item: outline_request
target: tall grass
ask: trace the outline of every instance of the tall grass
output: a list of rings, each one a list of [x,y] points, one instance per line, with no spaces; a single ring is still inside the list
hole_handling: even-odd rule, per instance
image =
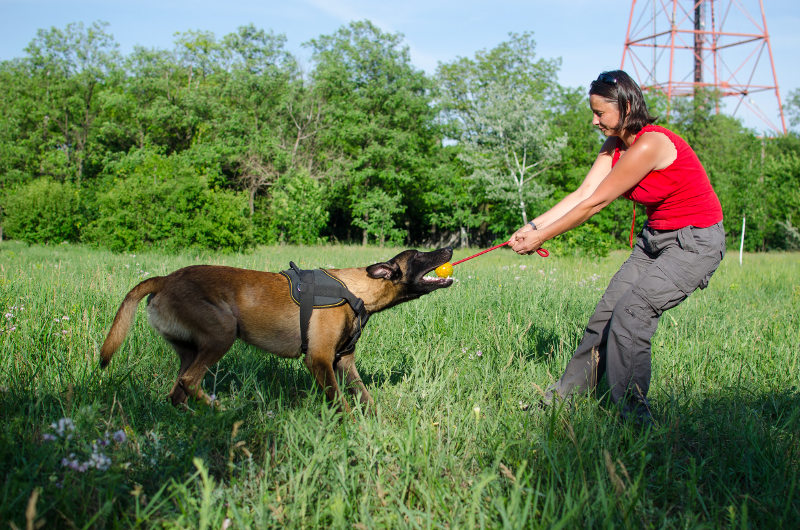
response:
[[[797,527],[800,522],[800,389],[800,255],[794,254],[746,255],[744,265],[726,258],[707,288],[663,316],[654,340],[652,399],[657,426],[649,431],[621,421],[600,387],[597,396],[544,410],[526,407],[562,372],[604,287],[627,254],[615,253],[605,259],[521,257],[502,249],[457,266],[455,286],[373,316],[357,347],[357,365],[378,406],[377,417],[365,417],[359,410],[344,417],[330,409],[300,360],[282,360],[238,342],[204,380],[205,390],[216,395],[225,410],[212,410],[193,402],[190,411],[176,410],[165,399],[177,372],[177,357],[139,314],[133,330],[106,372],[98,369],[98,348],[125,293],[141,279],[194,263],[212,263],[279,271],[293,259],[301,268],[361,266],[391,257],[396,249],[349,247],[269,247],[241,256],[113,254],[77,246],[31,247],[4,242],[0,251],[0,518],[2,526],[242,528],[291,527],[670,527]]]

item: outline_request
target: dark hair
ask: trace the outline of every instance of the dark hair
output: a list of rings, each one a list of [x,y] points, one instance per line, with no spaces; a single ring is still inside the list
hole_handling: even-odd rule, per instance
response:
[[[627,73],[621,70],[614,70],[601,73],[596,80],[591,83],[589,90],[589,95],[598,95],[609,101],[616,103],[619,109],[621,127],[630,133],[636,134],[645,126],[654,122],[658,118],[651,115],[648,110],[641,89]]]

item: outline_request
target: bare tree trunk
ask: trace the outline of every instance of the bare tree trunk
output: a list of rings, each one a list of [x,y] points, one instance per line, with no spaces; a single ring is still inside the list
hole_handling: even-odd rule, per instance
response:
[[[518,187],[519,205],[521,210],[521,214],[523,222],[523,225],[528,223],[527,219],[526,206],[523,196],[523,191],[521,186]]]

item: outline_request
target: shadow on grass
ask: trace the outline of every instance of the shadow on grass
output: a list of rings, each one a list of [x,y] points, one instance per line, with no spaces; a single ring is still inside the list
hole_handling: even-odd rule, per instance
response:
[[[257,388],[267,401],[278,400],[284,401],[288,396],[291,406],[297,406],[300,400],[312,393],[322,395],[302,358],[288,359],[281,358],[254,347],[237,343],[205,376],[203,386],[208,393],[213,393],[220,397],[225,393],[230,393],[238,389]],[[384,365],[389,364],[388,368],[378,371],[370,370],[364,366],[376,365],[375,362],[359,362],[359,348],[356,347],[356,364],[362,380],[369,389],[387,384],[398,384],[412,371],[413,357],[403,351],[384,353]]]
[[[552,361],[554,355],[562,341],[561,337],[553,330],[542,328],[536,329],[533,327],[526,333],[526,339],[527,343],[524,354],[525,360],[538,363]]]
[[[656,400],[653,409],[656,425],[650,430],[620,419],[613,404],[598,390],[599,398],[579,397],[572,405],[563,403],[535,413],[527,430],[537,433],[529,446],[519,446],[512,462],[532,461],[539,471],[537,488],[585,498],[588,514],[597,499],[605,498],[604,502],[617,503],[642,526],[677,526],[709,524],[713,527],[741,525],[766,528],[797,527],[800,522],[800,443],[800,393],[796,387],[767,391],[744,388],[730,388],[703,394]]]

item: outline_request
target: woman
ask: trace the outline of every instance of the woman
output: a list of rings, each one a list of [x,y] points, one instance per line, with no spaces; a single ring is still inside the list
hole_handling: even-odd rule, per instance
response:
[[[624,71],[603,72],[590,86],[590,106],[593,112],[593,123],[607,138],[582,184],[553,207],[514,233],[509,244],[518,254],[528,254],[541,247],[543,243],[579,225],[620,196],[644,205],[648,216],[631,255],[614,276],[589,321],[581,341],[561,378],[546,391],[545,403],[594,388],[602,374],[606,374],[613,402],[619,404],[623,415],[650,423],[651,417],[646,397],[651,379],[651,340],[661,314],[681,302],[697,288],[705,288],[724,255],[725,240],[720,203],[698,158],[686,142],[669,130],[652,124],[656,119],[649,114],[640,88]]]

